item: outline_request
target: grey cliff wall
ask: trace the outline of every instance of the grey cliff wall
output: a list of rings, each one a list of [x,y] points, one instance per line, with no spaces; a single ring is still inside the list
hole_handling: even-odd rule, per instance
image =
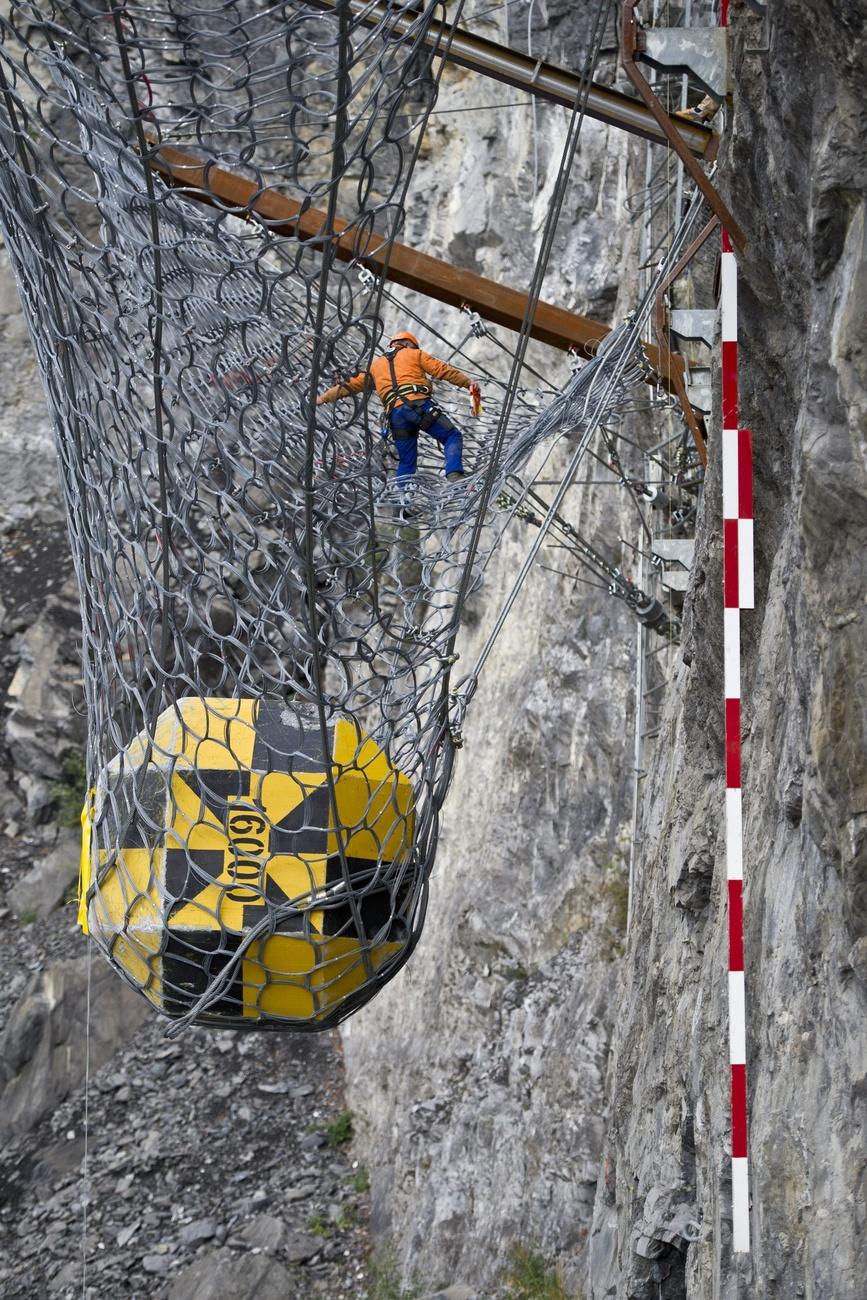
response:
[[[864,145],[858,101],[863,85],[863,6],[794,6],[772,27],[768,52],[761,25],[736,28],[734,129],[724,166],[725,186],[751,241],[740,270],[741,423],[754,431],[757,540],[757,609],[743,618],[745,809],[745,923],[753,1254],[752,1269],[728,1257],[725,859],[721,834],[722,784],[719,449],[713,447],[687,657],[692,663],[679,674],[647,792],[647,834],[614,1044],[610,1128],[593,1236],[593,1296],[726,1295],[738,1273],[747,1295],[851,1299],[864,1294],[865,880],[865,574]],[[655,1188],[679,1189],[704,1227],[702,1242],[651,1261],[634,1253]],[[707,884],[701,907],[681,905],[679,887],[695,871]]]
[[[557,566],[555,551],[534,570],[484,670],[447,800],[424,937],[406,972],[342,1029],[350,1098],[371,1177],[374,1233],[393,1244],[407,1280],[460,1281],[492,1297],[510,1249],[526,1245],[559,1262],[570,1285],[583,1276],[604,1128],[604,1090],[623,936],[632,805],[632,735],[635,623],[620,603],[545,570]],[[565,134],[565,111],[538,108],[539,196],[533,207],[526,202],[534,163],[531,113],[440,116],[434,129],[436,165],[426,173],[430,207],[443,218],[425,237],[446,254],[510,285],[527,285]],[[543,297],[610,322],[634,305],[635,289],[635,231],[625,218],[629,143],[623,135],[587,120]],[[477,597],[460,644],[460,670],[469,671],[533,539],[517,525],[509,531]],[[578,488],[571,493],[567,517],[619,559],[617,533],[633,529],[618,493],[588,495]],[[504,88],[456,73],[447,75],[439,105],[514,99]],[[565,47],[543,32],[539,44],[576,65],[583,46],[573,31]],[[491,351],[487,358],[505,379],[508,360]],[[550,371],[551,352],[532,357]]]
[[[460,1275],[488,1295],[511,1243],[535,1243],[583,1296],[627,1298],[748,1296],[853,1300],[864,1293],[865,875],[867,856],[865,768],[864,150],[858,99],[863,83],[863,5],[793,5],[767,24],[734,3],[734,121],[719,180],[749,237],[740,286],[742,423],[753,428],[756,460],[757,608],[743,622],[748,1041],[753,1254],[750,1262],[730,1256],[729,1103],[726,967],[719,440],[713,441],[685,634],[644,796],[644,835],[628,946],[621,962],[605,888],[623,865],[630,755],[629,641],[614,612],[582,602],[540,574],[503,637],[478,699],[446,813],[427,932],[412,968],[344,1033],[352,1100],[365,1119],[378,1231],[395,1239],[407,1273]],[[617,260],[614,217],[601,192],[594,214],[606,230],[605,254]],[[483,609],[486,617],[516,560],[507,544]]]

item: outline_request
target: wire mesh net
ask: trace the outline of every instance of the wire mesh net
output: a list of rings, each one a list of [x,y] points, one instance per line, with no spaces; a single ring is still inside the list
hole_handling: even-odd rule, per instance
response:
[[[367,395],[317,409],[321,386],[365,371],[383,340],[382,293],[356,274],[368,248],[387,249],[399,228],[419,135],[437,94],[426,35],[438,6],[424,5],[395,36],[395,6],[168,0],[149,6],[11,1],[0,18],[0,225],[11,253],[54,421],[82,607],[90,795],[85,813],[81,923],[117,969],[181,1030],[188,1023],[322,1030],[363,1004],[406,962],[422,930],[441,805],[449,785],[455,742],[454,640],[465,598],[482,579],[537,447],[559,436],[584,437],[628,398],[644,367],[637,322],[622,326],[547,406],[525,394],[505,418],[496,393],[477,420],[444,393],[440,405],[463,430],[464,479],[448,482],[436,441],[422,437],[413,482],[398,480]]]

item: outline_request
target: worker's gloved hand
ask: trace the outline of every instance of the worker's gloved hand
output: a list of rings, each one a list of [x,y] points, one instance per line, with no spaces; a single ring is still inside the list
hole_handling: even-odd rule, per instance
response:
[[[469,386],[469,391],[471,402],[471,412],[474,417],[478,417],[482,412],[481,390],[479,384],[475,382],[471,382]]]

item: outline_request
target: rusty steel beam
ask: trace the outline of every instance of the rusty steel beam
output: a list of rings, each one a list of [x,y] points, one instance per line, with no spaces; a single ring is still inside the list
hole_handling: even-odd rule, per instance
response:
[[[674,128],[674,121],[665,111],[650,84],[639,70],[635,61],[635,55],[639,47],[639,30],[634,11],[637,0],[622,0],[620,35],[622,66],[636,89],[668,138],[670,143],[690,175],[738,249],[742,253],[747,245],[745,235],[719,193]]]
[[[357,262],[390,281],[457,308],[467,304],[488,322],[520,332],[528,295],[394,241],[391,245],[377,233],[337,218],[333,224],[335,256],[342,261]],[[168,183],[194,199],[263,225],[276,234],[319,243],[323,248],[331,239],[324,211],[307,207],[275,190],[262,188],[243,176],[174,147],[160,146],[149,156],[149,165]],[[607,325],[545,302],[538,302],[529,331],[531,338],[586,358],[594,356],[598,344],[611,330]],[[673,392],[673,375],[661,373],[659,349],[644,343],[648,361],[668,390]],[[673,371],[682,370],[682,361],[672,357]]]
[[[707,468],[706,431],[703,418],[696,413],[689,400],[682,366],[675,369],[674,364],[676,354],[671,351],[666,333],[666,317],[665,296],[668,290],[680,276],[719,224],[719,217],[714,213],[709,221],[684,252],[657,289],[654,306],[654,330],[658,345],[662,371],[670,376],[671,386],[679,400],[686,424],[692,434],[702,467]]]
[[[422,39],[432,52],[453,63],[549,102],[571,109],[582,92],[582,78],[573,72],[490,41],[461,28],[452,29],[449,24],[433,21]],[[669,127],[664,127],[646,104],[593,81],[587,97],[585,115],[654,142],[673,148],[673,135],[690,154],[700,158],[715,158],[720,138],[704,124],[668,116]],[[420,15],[411,9],[402,14],[383,3],[371,3],[367,0],[350,0],[350,12],[363,24],[376,27],[389,15],[388,36],[397,39],[408,34]],[[338,0],[310,0],[311,4],[324,11],[335,11]]]

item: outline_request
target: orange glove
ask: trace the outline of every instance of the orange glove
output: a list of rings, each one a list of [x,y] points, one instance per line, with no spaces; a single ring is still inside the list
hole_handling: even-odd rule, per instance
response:
[[[469,391],[471,402],[471,414],[477,418],[481,415],[483,408],[481,398],[481,390],[479,385],[472,381],[469,386]]]

